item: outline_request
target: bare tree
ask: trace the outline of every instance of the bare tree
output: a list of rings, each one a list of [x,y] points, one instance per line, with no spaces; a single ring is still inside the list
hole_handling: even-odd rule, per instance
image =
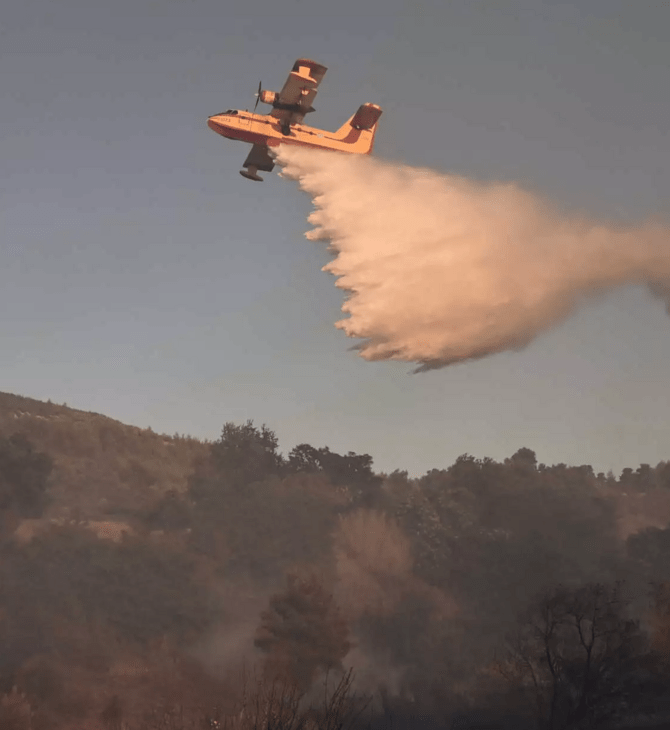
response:
[[[139,726],[139,730],[355,730],[360,724],[361,717],[370,703],[370,698],[357,696],[353,691],[353,671],[343,673],[334,686],[329,686],[329,676],[324,677],[324,691],[322,704],[309,702],[305,692],[290,676],[276,677],[270,682],[266,677],[252,678],[243,674],[239,700],[232,712],[224,713],[220,707],[187,708],[180,704],[167,702],[152,709]]]
[[[495,664],[497,672],[528,698],[533,698],[539,726],[553,730],[600,727],[606,722],[632,715],[646,707],[654,684],[650,677],[646,639],[637,622],[626,615],[627,602],[622,596],[622,583],[611,585],[591,584],[575,589],[560,587],[543,595],[521,619],[518,630],[508,638],[505,649]]]

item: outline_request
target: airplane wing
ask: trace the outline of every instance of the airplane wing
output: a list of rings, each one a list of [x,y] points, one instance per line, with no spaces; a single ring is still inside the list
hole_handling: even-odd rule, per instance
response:
[[[322,65],[307,59],[297,59],[287,80],[273,105],[271,116],[279,119],[283,127],[287,128],[292,124],[301,123],[305,115],[314,110],[312,106],[319,85],[328,69]]]

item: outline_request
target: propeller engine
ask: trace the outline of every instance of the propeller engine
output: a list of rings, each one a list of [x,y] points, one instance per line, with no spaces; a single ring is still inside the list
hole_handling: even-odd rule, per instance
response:
[[[277,92],[263,90],[260,96],[260,100],[264,103],[268,104],[272,104],[276,101],[279,96]]]
[[[262,82],[259,82],[258,90],[255,95],[256,99],[256,103],[254,107],[254,113],[258,105],[259,101],[262,101],[263,103],[273,105],[276,100],[278,99],[279,95],[277,92],[269,91],[262,89]]]

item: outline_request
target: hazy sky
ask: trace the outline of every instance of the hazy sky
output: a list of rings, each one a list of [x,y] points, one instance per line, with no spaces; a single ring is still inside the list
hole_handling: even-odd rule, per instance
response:
[[[257,84],[279,91],[295,58],[307,56],[329,67],[309,123],[335,130],[366,100],[384,107],[375,155],[483,180],[516,181],[565,208],[612,221],[632,222],[667,216],[670,197],[670,3],[607,0],[474,2],[352,2],[159,0],[9,0],[0,27],[0,255],[0,390],[66,404],[155,430],[216,439],[225,420],[265,422],[277,432],[284,452],[301,442],[373,455],[378,470],[408,469],[412,475],[448,465],[463,452],[500,459],[527,445],[543,462],[590,463],[602,471],[670,458],[670,322],[662,302],[641,288],[624,288],[594,302],[525,349],[414,376],[408,363],[366,363],[348,348],[355,344],[332,326],[341,316],[342,294],[321,268],[330,258],[323,244],[305,240],[311,203],[294,182],[269,174],[260,186],[237,175],[249,146],[220,138],[205,126],[208,115],[253,105]]]

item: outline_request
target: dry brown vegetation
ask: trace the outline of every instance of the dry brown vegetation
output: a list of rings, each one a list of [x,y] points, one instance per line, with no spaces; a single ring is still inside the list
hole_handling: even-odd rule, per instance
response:
[[[53,501],[47,513],[49,517],[84,519],[104,519],[105,515],[132,513],[144,504],[150,504],[156,494],[173,490],[184,493],[195,460],[206,458],[210,444],[193,438],[158,434],[150,430],[126,425],[105,416],[0,392],[0,436],[7,437],[16,433],[24,434],[38,450],[48,453],[55,460],[50,490]]]

